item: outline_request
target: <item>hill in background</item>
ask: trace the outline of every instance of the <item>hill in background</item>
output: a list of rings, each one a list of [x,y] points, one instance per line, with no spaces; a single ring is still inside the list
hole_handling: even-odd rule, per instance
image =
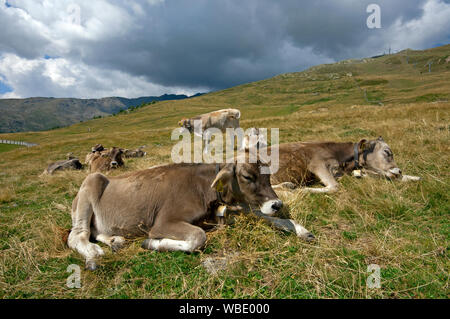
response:
[[[28,131],[38,131],[67,126],[76,123],[94,118],[110,115],[126,109],[155,101],[178,100],[188,98],[188,96],[184,95],[165,94],[158,97],[154,96],[149,96],[136,98],[110,97],[98,99],[57,98],[36,97],[23,99],[0,99],[0,112],[2,115],[0,118],[0,133]]]

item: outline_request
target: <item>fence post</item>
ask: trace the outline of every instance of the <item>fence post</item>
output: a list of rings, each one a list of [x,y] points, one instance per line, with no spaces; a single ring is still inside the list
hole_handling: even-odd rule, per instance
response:
[[[4,144],[19,145],[27,146],[28,147],[37,146],[38,144],[34,143],[30,143],[23,141],[4,140],[2,140],[4,139],[0,140],[0,144]]]

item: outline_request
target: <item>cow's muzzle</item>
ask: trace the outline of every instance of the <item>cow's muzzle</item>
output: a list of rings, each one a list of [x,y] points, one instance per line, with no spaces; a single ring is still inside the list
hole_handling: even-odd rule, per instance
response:
[[[392,168],[394,169],[390,169],[389,172],[388,177],[394,178],[399,177],[402,175],[402,172],[400,168]]]
[[[283,205],[283,203],[281,200],[277,199],[273,200],[270,200],[265,202],[261,207],[261,212],[266,215],[270,216],[273,215],[281,209]]]
[[[111,161],[110,166],[111,164],[111,168],[117,168],[118,166],[118,162],[116,161]]]

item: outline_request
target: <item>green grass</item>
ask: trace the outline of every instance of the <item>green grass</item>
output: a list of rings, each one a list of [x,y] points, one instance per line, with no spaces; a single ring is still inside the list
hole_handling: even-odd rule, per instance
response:
[[[6,152],[17,149],[22,147],[24,147],[20,145],[8,144],[1,144],[0,142],[0,153],[5,152]]]
[[[130,113],[101,118],[52,131],[2,134],[0,138],[39,143],[36,147],[16,149],[0,154],[0,298],[392,298],[449,298],[450,203],[448,189],[450,180],[449,147],[450,102],[440,102],[450,86],[450,71],[445,64],[438,64],[436,73],[422,73],[404,60],[406,55],[424,61],[449,54],[450,46],[430,50],[402,52],[397,55],[400,64],[385,64],[386,57],[355,63],[319,66],[303,72],[287,74],[186,100],[162,102],[140,108]],[[126,160],[126,167],[111,175],[146,168],[156,164],[169,162],[171,148],[177,141],[170,141],[170,134],[180,118],[218,109],[237,106],[242,112],[242,127],[278,127],[281,142],[317,140],[352,141],[383,136],[394,152],[396,161],[405,174],[422,176],[421,182],[405,184],[376,179],[355,179],[346,175],[340,181],[341,189],[334,195],[296,193],[292,196],[281,195],[285,205],[281,215],[291,217],[314,233],[317,238],[316,243],[306,243],[293,235],[277,231],[253,216],[239,215],[233,225],[208,233],[205,248],[192,254],[150,252],[139,248],[143,238],[131,240],[123,250],[114,254],[105,246],[106,253],[96,272],[81,272],[82,289],[66,288],[67,266],[71,264],[84,265],[83,257],[67,248],[61,239],[63,230],[71,227],[70,206],[88,171],[58,173],[53,176],[39,176],[49,162],[63,158],[71,151],[82,159],[92,146],[98,143],[129,148],[147,145],[148,157]],[[366,82],[384,78],[387,82],[366,87],[369,93],[383,97],[384,106],[368,105],[348,72]],[[367,267],[370,263],[381,266],[381,289],[370,289],[366,287]],[[202,264],[206,258],[227,259],[229,265],[215,275],[208,274]]]

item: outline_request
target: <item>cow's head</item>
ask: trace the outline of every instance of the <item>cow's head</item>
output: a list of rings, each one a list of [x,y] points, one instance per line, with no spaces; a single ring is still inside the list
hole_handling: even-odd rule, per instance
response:
[[[148,155],[146,154],[148,153],[143,150],[144,147],[142,146],[138,148],[137,151],[138,155],[141,157]]]
[[[91,148],[93,149],[91,149],[93,153],[98,152],[100,152],[104,150],[104,146],[103,148],[102,144],[97,144],[93,147]]]
[[[282,202],[278,197],[271,186],[269,174],[260,174],[261,163],[230,163],[223,166],[216,176],[211,186],[221,193],[222,199],[228,204],[240,203],[258,206],[261,208],[262,213],[270,216],[274,214],[282,208]]]
[[[113,169],[124,165],[121,155],[122,156],[124,150],[120,148],[116,147],[112,147],[110,151],[108,153],[100,155],[103,157],[108,157],[110,160],[110,168]]]
[[[389,178],[396,178],[400,177],[402,173],[400,169],[395,162],[393,153],[391,149],[388,144],[384,141],[381,135],[378,139],[374,140],[367,141],[363,139],[358,143],[359,151],[362,156],[361,164],[363,168],[370,172]]]
[[[239,120],[241,116],[241,112],[239,110],[235,109],[228,109],[228,113],[231,118]]]

